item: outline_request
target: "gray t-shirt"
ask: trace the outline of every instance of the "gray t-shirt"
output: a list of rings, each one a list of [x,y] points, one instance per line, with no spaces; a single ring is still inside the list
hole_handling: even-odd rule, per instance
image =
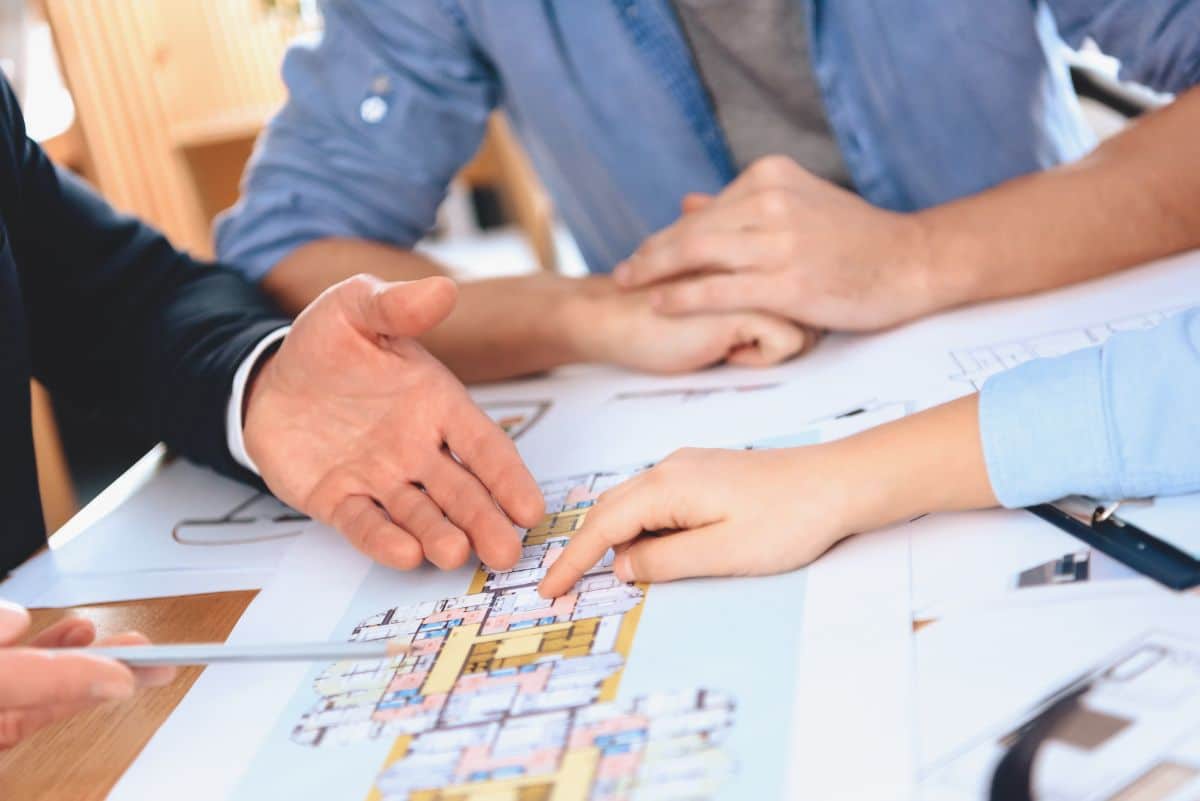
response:
[[[816,175],[850,188],[852,181],[830,127],[819,88],[811,65],[806,24],[800,0],[671,0],[739,170],[743,169],[762,155],[785,154]]]

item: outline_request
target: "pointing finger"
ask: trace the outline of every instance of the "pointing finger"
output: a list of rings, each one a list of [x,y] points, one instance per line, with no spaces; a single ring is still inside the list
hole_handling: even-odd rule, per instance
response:
[[[612,548],[632,541],[647,531],[684,529],[713,522],[700,504],[695,502],[688,490],[696,484],[688,474],[665,462],[603,495],[588,515],[579,531],[572,536],[567,546],[550,568],[539,587],[542,597],[556,597],[566,592]]]

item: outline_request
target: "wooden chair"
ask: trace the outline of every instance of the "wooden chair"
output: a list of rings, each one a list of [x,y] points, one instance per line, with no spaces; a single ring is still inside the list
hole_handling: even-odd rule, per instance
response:
[[[296,27],[278,15],[267,12],[259,0],[46,0],[46,13],[54,34],[66,80],[72,92],[88,153],[89,169],[100,190],[114,205],[145,218],[165,232],[175,244],[201,257],[212,256],[211,218],[236,200],[239,179],[256,137],[285,96],[279,65]],[[543,268],[555,267],[551,205],[522,150],[499,116],[491,124],[487,143],[465,177],[495,183],[509,212],[523,229]]]

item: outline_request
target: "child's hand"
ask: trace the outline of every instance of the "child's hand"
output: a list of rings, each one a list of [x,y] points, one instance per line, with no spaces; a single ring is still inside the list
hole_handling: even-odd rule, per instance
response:
[[[835,445],[773,451],[738,451],[687,449],[678,451],[651,469],[602,495],[540,586],[541,595],[552,598],[565,592],[612,547],[616,550],[615,572],[621,580],[654,582],[709,575],[754,575],[784,572],[807,564],[852,531],[850,513],[856,489],[853,476],[835,466]],[[659,536],[638,537],[645,532],[665,532]]]

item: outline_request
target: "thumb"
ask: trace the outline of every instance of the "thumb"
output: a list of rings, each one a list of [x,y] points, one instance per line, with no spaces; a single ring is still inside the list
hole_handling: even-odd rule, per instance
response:
[[[361,284],[366,291],[360,291],[358,308],[362,327],[374,334],[392,337],[413,337],[423,334],[443,321],[452,310],[457,298],[457,288],[453,281],[446,277],[436,276],[415,281],[388,283],[369,277]]]
[[[761,314],[745,315],[737,330],[738,345],[732,349],[727,358],[728,363],[742,366],[761,367],[777,364],[794,357],[808,350],[816,340],[815,334],[809,330],[781,318]]]
[[[0,599],[0,645],[9,645],[18,642],[28,629],[30,624],[30,617],[28,612],[22,607],[14,603]]]

